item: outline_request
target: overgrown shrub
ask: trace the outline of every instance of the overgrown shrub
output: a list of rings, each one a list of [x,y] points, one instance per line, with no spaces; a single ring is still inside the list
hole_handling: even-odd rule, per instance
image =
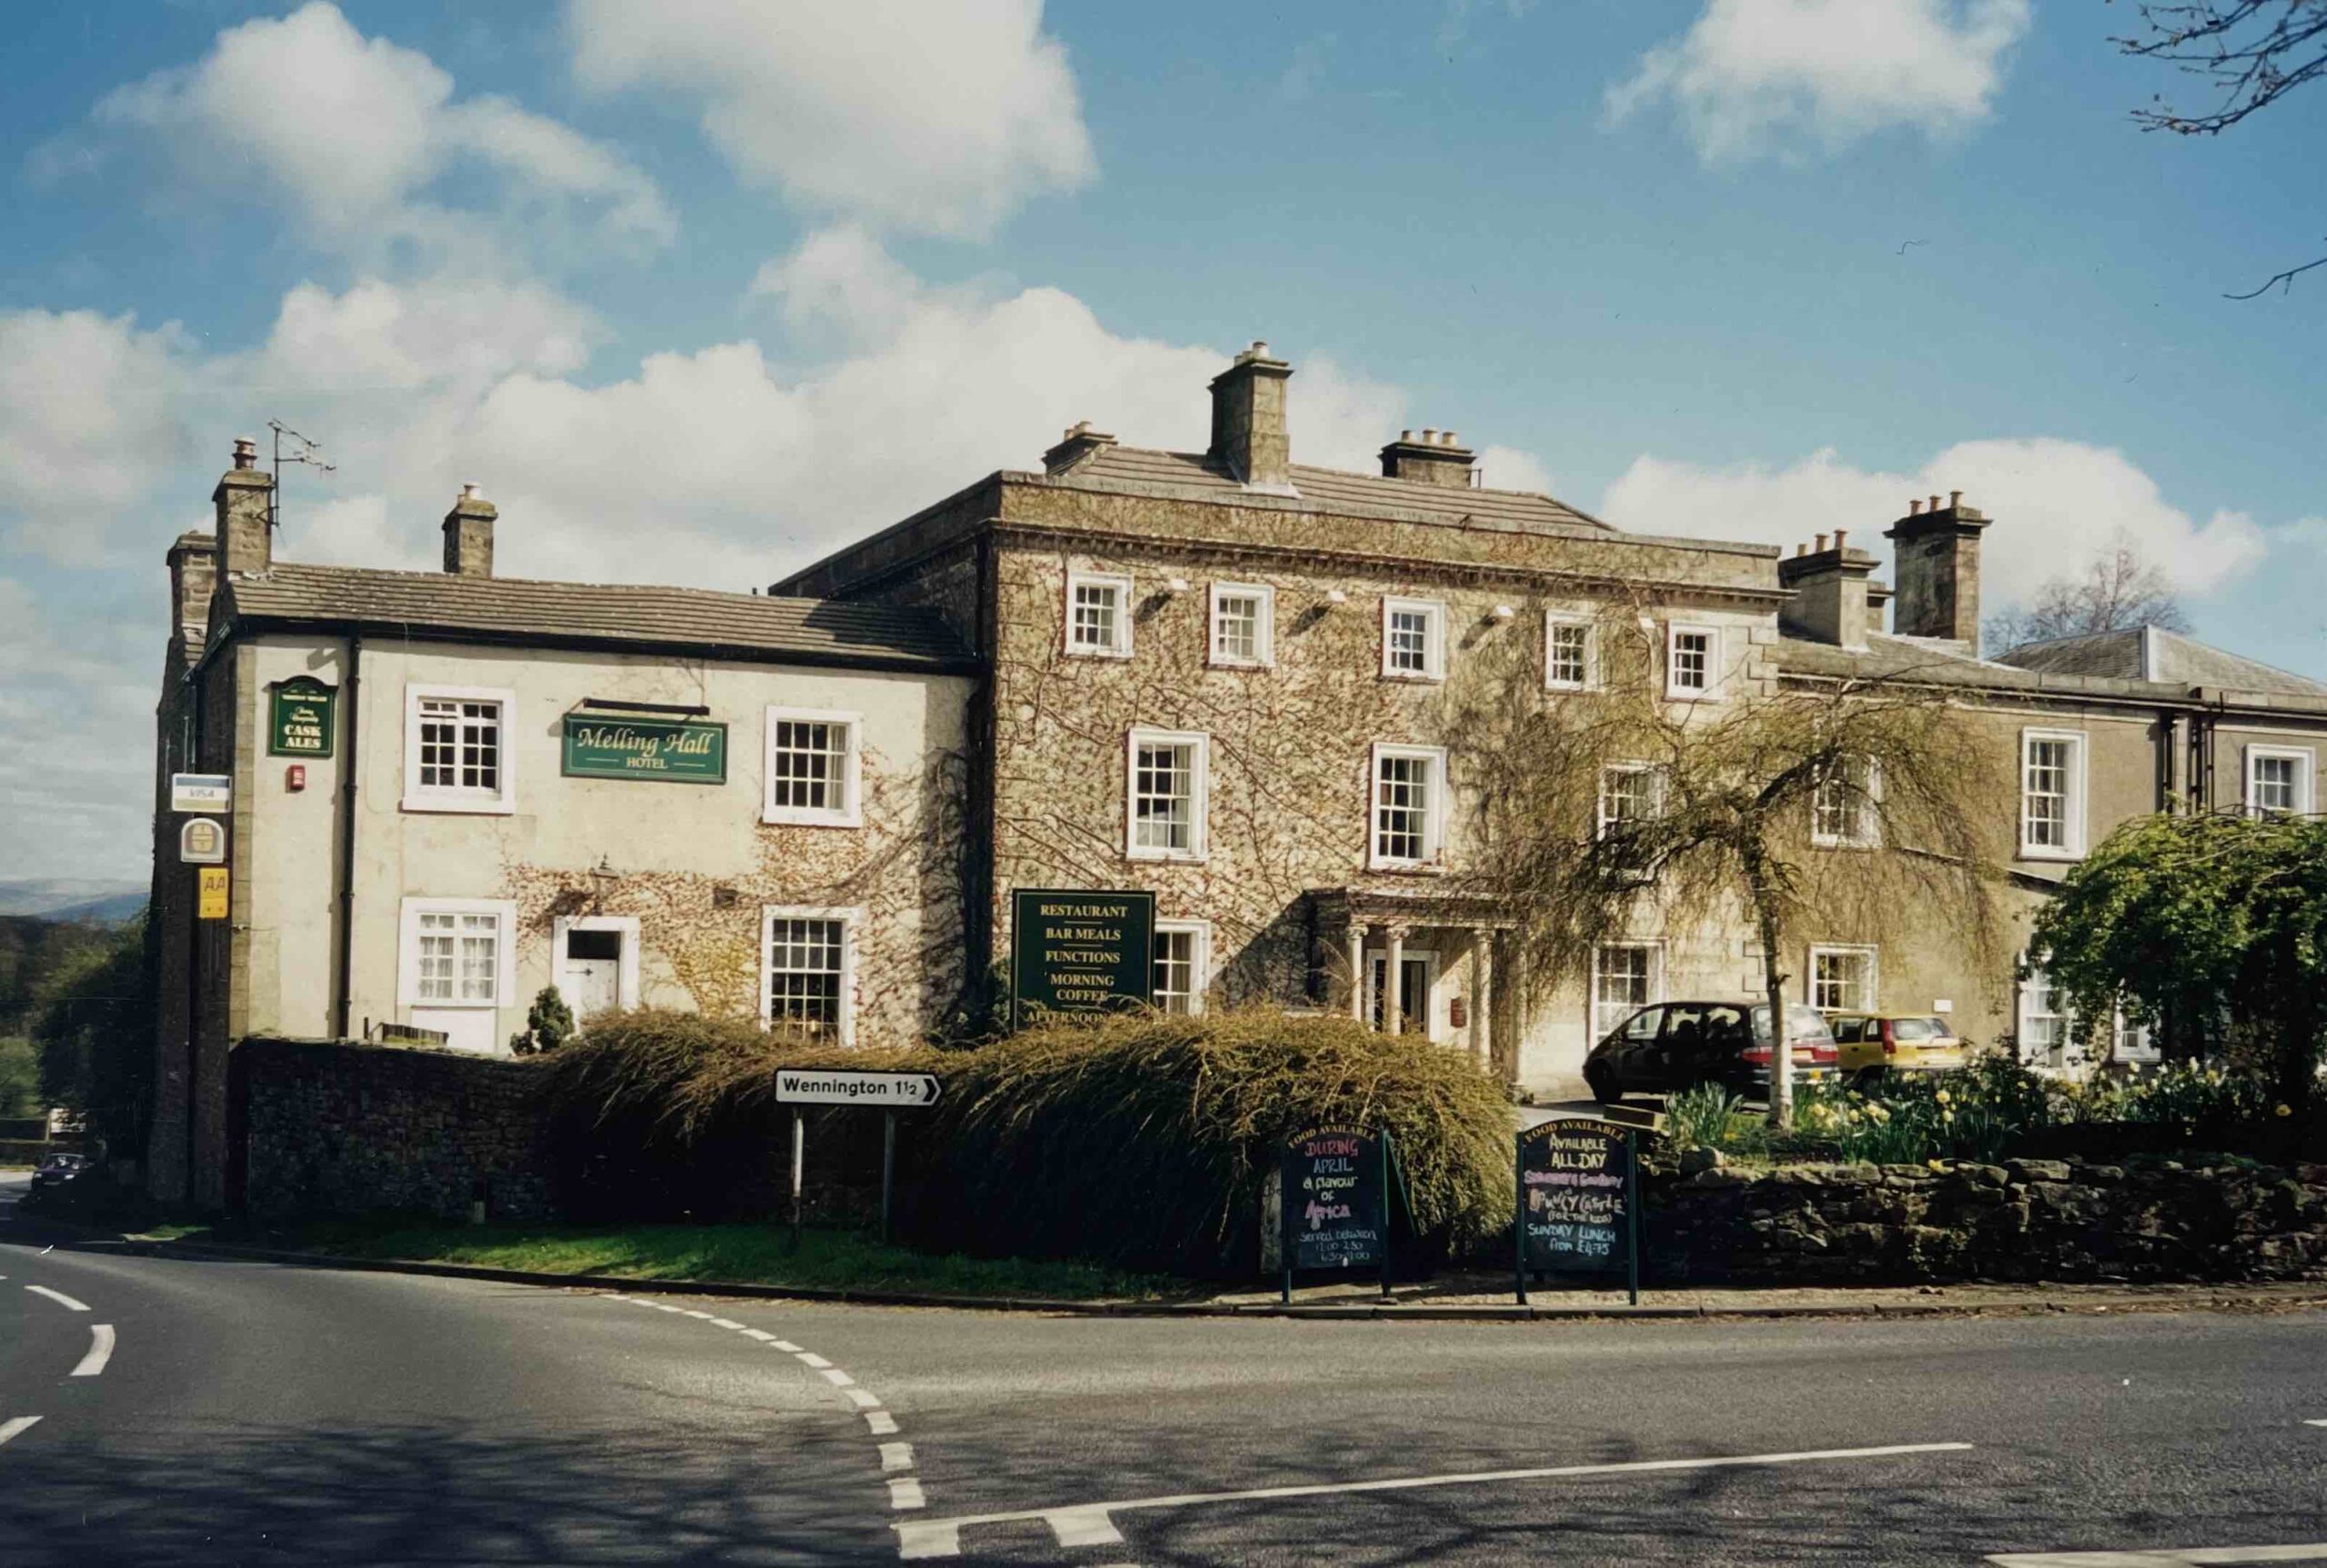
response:
[[[1459,1054],[1411,1036],[1382,1034],[1343,1016],[1293,1017],[1257,1010],[1193,1017],[1150,1015],[1039,1028],[948,1059],[948,1091],[936,1117],[943,1132],[914,1217],[919,1233],[996,1254],[1084,1256],[1125,1265],[1198,1273],[1249,1272],[1257,1261],[1261,1190],[1280,1147],[1303,1129],[1333,1124],[1390,1134],[1416,1243],[1403,1254],[1414,1263],[1473,1250],[1509,1226],[1513,1124],[1501,1086]]]
[[[1293,1017],[1257,1011],[1190,1018],[1154,1014],[1034,1029],[968,1052],[851,1050],[699,1015],[641,1011],[596,1018],[586,1034],[542,1061],[555,1114],[571,1212],[594,1218],[769,1217],[787,1153],[787,1113],[773,1098],[779,1066],[933,1071],[946,1085],[938,1106],[901,1119],[899,1219],[903,1234],[924,1244],[994,1255],[1074,1257],[1192,1273],[1250,1271],[1256,1263],[1261,1190],[1281,1144],[1308,1126],[1348,1124],[1390,1134],[1412,1228],[1403,1256],[1420,1263],[1496,1239],[1509,1224],[1513,1126],[1500,1085],[1457,1053],[1336,1017]],[[877,1118],[838,1114],[828,1124],[844,1138],[877,1137]]]

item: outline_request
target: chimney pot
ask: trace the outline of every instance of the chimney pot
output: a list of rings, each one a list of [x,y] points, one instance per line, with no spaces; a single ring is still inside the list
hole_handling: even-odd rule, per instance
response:
[[[1452,447],[1458,444],[1456,434],[1454,431],[1450,429],[1442,433],[1442,444]]]
[[[255,467],[256,463],[256,448],[255,440],[248,437],[239,437],[233,440],[232,466],[238,470],[246,470]]]
[[[1423,444],[1436,444],[1437,432],[1435,427],[1425,427],[1422,434],[1422,440]]]
[[[1949,494],[1949,506],[1952,511],[1960,505],[1962,490],[1952,490]]]
[[[1934,513],[1940,510],[1940,496],[1934,493],[1928,497],[1929,510]]]
[[[1823,554],[1826,550],[1828,535],[1823,533],[1816,534],[1816,551]]]
[[[1921,498],[1911,498],[1908,515],[1920,515],[1923,504]]]
[[[1808,549],[1807,542],[1797,542],[1794,554],[1798,557],[1807,554]]]
[[[1411,443],[1414,437],[1414,431],[1411,428],[1402,429],[1399,439],[1403,442]]]
[[[1848,531],[1838,528],[1833,534],[1834,547],[1838,552],[1844,548]]]

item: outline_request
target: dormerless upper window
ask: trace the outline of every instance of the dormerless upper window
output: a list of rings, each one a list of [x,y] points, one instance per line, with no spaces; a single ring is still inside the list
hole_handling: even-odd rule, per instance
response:
[[[1719,630],[1713,626],[1675,624],[1669,627],[1667,638],[1667,696],[1674,699],[1706,698],[1719,694]]]
[[[1129,734],[1128,770],[1127,854],[1135,859],[1197,860],[1204,856],[1208,737],[1199,734],[1135,730]]]
[[[1378,744],[1374,749],[1370,863],[1373,867],[1425,865],[1440,859],[1446,755],[1442,748]]]
[[[1443,676],[1444,605],[1433,600],[1384,598],[1383,608],[1383,674],[1390,677],[1418,680],[1439,680]]]
[[[1214,584],[1211,590],[1210,662],[1218,666],[1262,666],[1273,663],[1273,589],[1262,584]]]
[[[766,714],[765,775],[763,820],[772,824],[853,826],[862,824],[859,747],[860,714],[838,711],[770,707]]]
[[[1593,956],[1593,1038],[1603,1037],[1640,1009],[1658,1001],[1662,950],[1652,944],[1613,944],[1595,946]]]
[[[2030,731],[2022,733],[2022,764],[2021,852],[2023,855],[2042,858],[2073,858],[2082,854],[2083,825],[2083,736],[2073,732]]]
[[[1589,621],[1554,616],[1547,619],[1545,648],[1545,684],[1550,689],[1578,690],[1591,684],[1593,626]]]
[[[1880,843],[1880,814],[1876,806],[1880,790],[1880,770],[1869,761],[1849,763],[1820,782],[1813,800],[1813,842],[1821,846],[1866,848]]]
[[[1132,583],[1126,576],[1070,572],[1066,584],[1066,651],[1071,654],[1107,657],[1128,657],[1132,650],[1131,601]]]
[[[2246,749],[2246,803],[2252,814],[2308,814],[2312,810],[2312,786],[2316,766],[2314,752],[2307,748],[2250,745]]]
[[[514,808],[514,769],[509,749],[510,715],[514,704],[514,693],[506,690],[414,684],[406,688],[405,785],[402,803],[406,810],[436,811],[506,812]]]

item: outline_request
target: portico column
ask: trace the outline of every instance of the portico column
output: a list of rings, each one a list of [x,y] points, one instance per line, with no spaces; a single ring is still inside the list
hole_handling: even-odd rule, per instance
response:
[[[1346,944],[1349,977],[1348,987],[1348,1004],[1351,1016],[1362,1023],[1366,1016],[1364,953],[1370,926],[1353,919],[1348,927]]]
[[[1471,1024],[1471,1050],[1475,1064],[1483,1071],[1489,1068],[1491,1056],[1489,952],[1492,932],[1484,927],[1472,930],[1473,990]]]
[[[1386,991],[1383,1011],[1386,1033],[1403,1034],[1405,1014],[1403,989],[1403,943],[1408,931],[1404,925],[1393,924],[1387,927],[1384,977],[1383,982]]]

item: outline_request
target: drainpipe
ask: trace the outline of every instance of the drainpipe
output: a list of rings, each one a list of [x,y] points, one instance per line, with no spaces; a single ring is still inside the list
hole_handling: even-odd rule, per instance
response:
[[[346,640],[340,719],[342,744],[340,758],[340,845],[337,895],[340,923],[335,985],[335,1034],[342,1041],[352,1037],[352,974],[355,913],[354,894],[358,785],[358,706],[363,642],[361,634],[351,634]]]
[[[185,886],[190,870],[182,866],[179,871],[186,915],[186,1027],[185,1069],[185,1163],[183,1203],[190,1208],[195,1203],[198,1131],[199,1058],[202,996],[201,974],[205,944],[203,924],[198,917],[198,889]],[[185,752],[187,772],[200,769],[203,719],[203,689],[198,668],[187,672],[188,700]],[[192,872],[191,880],[198,884],[199,872]]]

